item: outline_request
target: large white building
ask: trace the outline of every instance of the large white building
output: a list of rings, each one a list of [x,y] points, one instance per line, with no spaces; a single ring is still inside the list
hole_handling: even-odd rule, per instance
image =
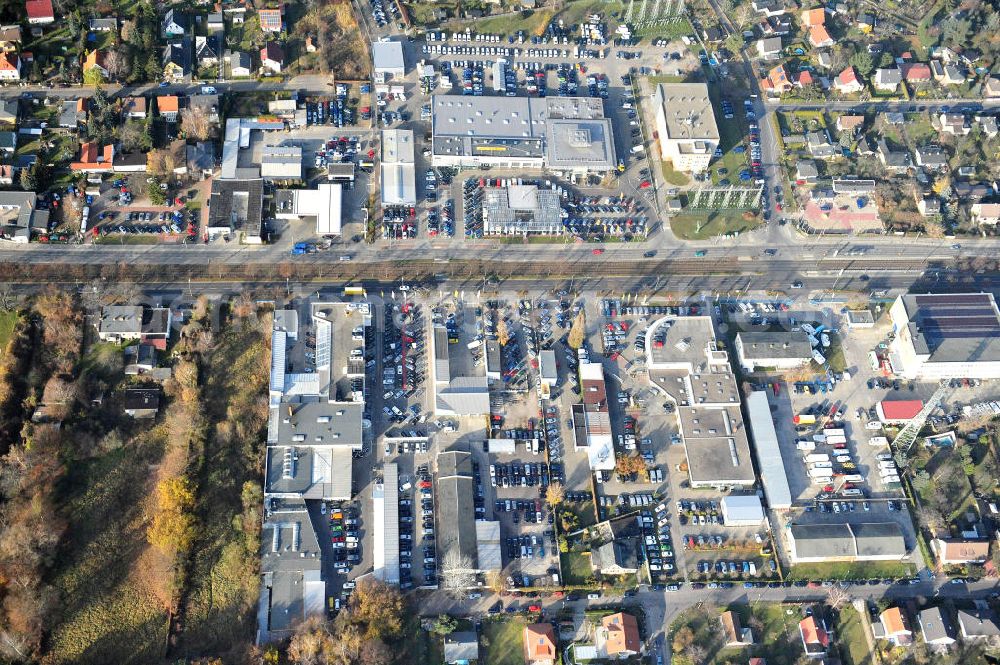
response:
[[[970,378],[989,379],[1000,378],[1000,313],[993,295],[988,293],[969,293],[965,294],[949,294],[903,295],[898,297],[889,310],[895,336],[890,345],[890,362],[895,373],[909,379],[934,380],[956,378]]]
[[[806,333],[801,331],[789,332],[740,332],[736,337],[735,346],[740,364],[746,371],[753,372],[759,366],[781,370],[793,369],[808,364],[812,359],[812,347]]]
[[[571,98],[557,97],[541,98],[488,96],[436,95],[432,99],[432,163],[437,167],[476,168],[483,166],[495,166],[499,168],[545,169],[569,175],[610,172],[617,167],[611,121],[605,118],[602,99],[582,97]]]
[[[318,236],[340,236],[342,231],[342,185],[335,183],[320,183],[316,189],[278,190],[275,195],[276,207],[275,218],[280,219],[297,220],[305,218],[314,218],[316,223],[315,231]]]
[[[659,84],[654,96],[656,107],[656,122],[663,159],[671,161],[675,170],[687,172],[701,172],[707,169],[719,144],[720,135],[706,83]]]
[[[412,206],[416,204],[417,197],[415,180],[414,137],[412,130],[382,130],[381,181],[381,197],[383,206]]]

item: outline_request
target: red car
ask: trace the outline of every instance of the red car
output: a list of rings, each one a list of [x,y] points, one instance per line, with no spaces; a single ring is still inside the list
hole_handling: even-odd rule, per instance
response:
[[[604,253],[604,249],[596,248],[592,250],[592,254],[595,255],[600,255]]]
[[[527,608],[529,612],[540,612],[542,608],[538,605],[531,605]]]

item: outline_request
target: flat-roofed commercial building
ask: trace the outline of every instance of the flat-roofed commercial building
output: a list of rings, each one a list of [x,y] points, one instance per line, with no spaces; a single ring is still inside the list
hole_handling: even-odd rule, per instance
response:
[[[750,393],[746,401],[749,421],[754,443],[754,448],[765,496],[771,509],[786,510],[792,506],[792,497],[788,479],[768,401],[766,391],[755,391]]]
[[[477,530],[475,525],[473,500],[474,488],[471,453],[465,451],[447,451],[439,454],[437,458],[438,471],[436,488],[437,496],[437,518],[438,532],[437,545],[442,565],[454,565],[461,561],[466,568],[475,569],[478,565]]]
[[[703,83],[659,84],[655,92],[656,122],[663,160],[671,160],[674,169],[686,172],[701,172],[707,169],[719,144],[720,136],[707,85]]]
[[[314,218],[316,234],[322,236],[340,236],[342,231],[342,185],[335,183],[320,183],[316,189],[289,189],[275,191],[276,219],[299,220],[305,218]]]
[[[381,180],[381,197],[383,206],[403,205],[408,206],[415,206],[417,198],[415,181],[414,138],[412,130],[382,130]]]
[[[895,336],[890,345],[890,361],[895,372],[909,379],[934,380],[956,378],[1000,379],[1000,312],[991,293],[970,293],[965,294],[947,294],[903,295],[898,297],[889,310]]]
[[[607,392],[603,366],[600,362],[581,363],[579,368],[582,394],[582,403],[573,405],[571,411],[574,435],[574,450],[587,452],[589,465],[592,471],[610,471],[615,468],[616,460],[613,442],[613,435],[607,401]]]
[[[646,333],[646,361],[650,383],[676,404],[676,415],[687,458],[689,478],[693,487],[750,487],[756,482],[751,459],[747,431],[740,408],[740,392],[730,366],[727,353],[718,346],[710,316],[681,317],[669,316],[653,322]]]
[[[611,120],[604,117],[602,100],[595,98],[478,97],[458,95],[435,95],[432,100],[432,161],[434,165],[467,168],[490,166],[509,168],[547,169],[566,174],[606,173],[616,167],[615,150]]]
[[[394,463],[386,463],[383,467],[382,480],[373,484],[372,492],[374,525],[373,534],[373,575],[378,579],[389,584],[398,584],[400,580],[399,525],[398,466]]]
[[[791,524],[786,530],[792,563],[823,562],[827,561],[902,560],[908,552],[901,528],[894,522],[873,523]]]
[[[812,359],[812,350],[807,333],[800,331],[789,332],[739,332],[736,338],[735,345],[740,366],[752,373],[758,367],[773,368],[779,370],[793,369],[808,364]]]

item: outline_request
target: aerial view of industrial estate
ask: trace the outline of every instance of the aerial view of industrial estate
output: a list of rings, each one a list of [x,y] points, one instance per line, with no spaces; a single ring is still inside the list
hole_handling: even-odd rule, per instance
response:
[[[1000,5],[985,0],[0,0],[0,665],[469,665],[987,665],[1000,661]]]

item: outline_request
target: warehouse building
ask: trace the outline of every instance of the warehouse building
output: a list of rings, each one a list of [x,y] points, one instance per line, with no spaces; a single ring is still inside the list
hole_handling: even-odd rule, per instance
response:
[[[242,242],[249,244],[262,244],[264,231],[263,222],[263,181],[258,177],[248,179],[213,179],[211,189],[208,222],[206,232],[211,237],[222,235],[238,236]]]
[[[884,424],[900,425],[904,425],[917,416],[923,408],[924,404],[921,400],[882,400],[876,404],[876,412],[880,421]]]
[[[475,569],[478,564],[477,531],[474,518],[474,486],[471,454],[466,451],[448,451],[437,454],[437,522],[439,534],[437,540],[438,553],[443,566],[462,562],[466,568]]]
[[[278,145],[274,146],[266,145],[261,147],[260,164],[260,176],[271,182],[294,182],[302,180],[303,168],[303,155],[301,146]]]
[[[736,336],[735,345],[740,366],[748,372],[752,372],[759,367],[787,370],[804,366],[812,361],[812,347],[806,333],[801,331],[789,332],[741,332]]]
[[[671,161],[674,169],[686,172],[703,172],[708,168],[721,139],[707,85],[703,83],[659,84],[655,92],[656,120],[662,158]]]
[[[759,497],[755,495],[727,495],[721,499],[721,506],[724,525],[730,527],[759,527],[764,523],[765,517],[764,511]]]
[[[600,362],[590,362],[579,365],[582,399],[582,403],[574,404],[571,411],[574,435],[574,450],[587,452],[591,471],[610,471],[615,468],[616,462],[603,366]]]
[[[373,573],[374,577],[388,584],[398,584],[400,580],[400,568],[398,496],[398,466],[394,463],[386,463],[383,467],[381,482],[374,482],[372,491],[374,524],[373,533]]]
[[[261,534],[261,585],[259,598],[257,644],[288,638],[299,623],[310,617],[325,615],[326,585],[322,578],[321,550],[304,501],[300,499],[270,499],[266,501],[264,521]]]
[[[487,188],[484,192],[482,208],[484,234],[488,236],[501,235],[559,235],[563,229],[562,210],[558,193],[551,189],[540,188],[535,185],[511,185],[500,188]]]
[[[416,204],[417,198],[415,179],[414,144],[414,136],[411,130],[393,130],[382,130],[381,163],[381,196],[383,206],[412,206]]]
[[[546,169],[571,176],[609,172],[616,167],[613,133],[610,119],[604,117],[602,100],[595,98],[474,97],[459,95],[435,95],[432,100],[432,165],[465,168],[492,166],[500,168]]]
[[[402,42],[386,38],[372,44],[372,51],[373,69],[377,79],[381,78],[383,82],[387,76],[400,79],[405,76],[406,71],[404,54]]]
[[[1000,379],[1000,313],[993,295],[989,293],[969,293],[965,294],[947,294],[903,295],[898,297],[889,310],[895,336],[890,345],[890,361],[895,372],[908,379],[936,380],[958,378]]]
[[[901,528],[894,522],[852,524],[846,523],[788,525],[787,532],[792,563],[878,560],[891,561],[904,559],[908,552]]]
[[[769,405],[766,391],[755,391],[750,393],[746,401],[750,427],[752,432],[757,462],[766,499],[771,509],[778,510],[785,510],[791,507],[792,503],[791,491]]]
[[[647,332],[645,350],[650,383],[676,404],[676,416],[687,459],[691,487],[715,487],[746,488],[755,485],[755,475],[751,459],[747,431],[740,408],[740,392],[729,363],[728,354],[719,348],[710,316],[664,317],[652,323]]]

